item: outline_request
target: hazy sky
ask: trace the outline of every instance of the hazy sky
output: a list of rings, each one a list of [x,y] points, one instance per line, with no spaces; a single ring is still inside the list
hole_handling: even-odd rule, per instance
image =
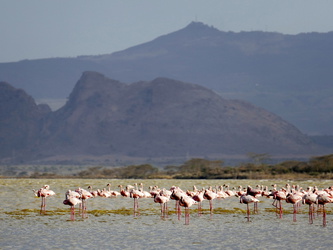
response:
[[[223,31],[251,31],[256,30],[280,32],[286,34],[295,34],[303,32],[324,32],[333,31],[333,0],[131,0],[0,0],[0,62],[8,62],[26,59],[57,57],[73,57],[81,55],[94,55],[110,53],[149,41],[159,36],[181,29],[193,21],[199,21]]]

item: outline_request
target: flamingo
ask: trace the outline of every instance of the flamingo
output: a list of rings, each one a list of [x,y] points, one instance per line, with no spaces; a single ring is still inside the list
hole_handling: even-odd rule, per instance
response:
[[[89,191],[92,195],[93,197],[97,197],[98,196],[98,192],[96,190],[92,190],[92,186],[89,185],[88,187]]]
[[[286,202],[288,203],[292,203],[293,205],[293,221],[296,222],[297,207],[300,201],[302,201],[302,196],[300,194],[296,193],[289,193],[286,197]]]
[[[179,205],[184,207],[185,209],[185,225],[189,225],[189,217],[190,215],[189,210],[192,205],[196,203],[196,201],[191,197],[186,195],[182,195],[179,201]]]
[[[230,197],[235,196],[235,192],[229,189],[229,185],[226,185],[225,183],[224,187],[226,188],[225,193]]]
[[[239,190],[237,191],[236,191],[235,195],[237,196],[235,197],[239,197],[243,195],[244,194],[246,194],[246,189],[244,188],[243,190],[242,186],[238,186]]]
[[[133,188],[130,192],[130,197],[134,199],[134,216],[135,216],[140,213],[138,211],[139,205],[138,200],[139,198],[143,198],[144,196],[144,194],[140,191],[137,189],[137,183],[133,184],[135,185],[135,189]]]
[[[186,193],[188,196],[192,197],[197,194],[198,190],[194,184],[193,189],[193,191],[187,190]]]
[[[143,194],[143,197],[146,198],[152,198],[153,197],[150,192],[144,190],[143,183],[140,183],[140,187],[139,192],[140,190]]]
[[[65,195],[65,200],[63,202],[64,205],[69,205],[71,207],[70,210],[70,218],[73,222],[75,219],[75,207],[77,204],[81,204],[83,202],[79,199],[80,195],[77,192],[69,190],[68,190]]]
[[[87,199],[92,198],[93,196],[91,192],[86,190],[79,187],[79,188],[74,191],[80,194],[80,198],[82,202],[81,201],[80,206],[82,213],[82,217],[84,218],[86,217],[87,203]]]
[[[107,198],[111,197],[111,193],[104,188],[102,189],[104,190],[97,189],[98,195],[98,196],[102,197]]]
[[[165,188],[163,188],[160,192],[161,194],[169,198],[170,198],[170,197],[172,193],[172,191],[168,190]]]
[[[167,203],[170,199],[170,198],[162,194],[164,193],[161,192],[156,194],[155,194],[154,198],[154,202],[157,203],[159,203],[161,206],[161,217],[164,218],[166,217],[167,213]]]
[[[127,185],[125,190],[122,185],[117,186],[120,188],[120,194],[124,197],[130,197],[130,195],[129,188],[133,186],[131,186]]]
[[[282,206],[282,200],[286,200],[287,193],[286,195],[286,189],[282,188],[282,190],[277,190],[273,191],[273,197],[274,201],[273,201],[272,205],[276,207],[277,211],[279,211],[278,213],[280,218],[282,218],[283,211]]]
[[[314,213],[314,204],[316,203],[317,199],[317,194],[314,193],[312,189],[312,187],[308,187],[308,190],[307,194],[304,195],[302,201],[303,204],[308,204],[309,206],[309,223],[312,224],[313,224]]]
[[[242,194],[240,197],[240,203],[248,205],[247,206],[247,219],[249,223],[250,219],[250,210],[249,205],[250,203],[254,203],[259,202],[259,200],[253,196],[251,195],[246,194]]]
[[[149,187],[150,191],[148,192],[153,196],[151,197],[155,197],[158,193],[159,195],[159,192],[162,190],[158,189],[158,186],[151,186]]]
[[[202,207],[202,202],[204,199],[204,192],[203,190],[199,190],[197,194],[192,197],[194,201],[195,200],[198,204],[198,212],[199,216],[201,215]]]
[[[217,198],[221,198],[224,199],[228,197],[229,197],[229,196],[226,191],[225,192],[223,186],[218,186],[220,187],[216,188],[217,192],[216,190]]]
[[[316,203],[322,205],[323,207],[323,227],[327,226],[326,225],[326,210],[325,206],[327,203],[331,203],[333,202],[333,198],[326,193],[322,193],[317,196],[317,200]]]
[[[254,190],[251,186],[247,186],[247,195],[250,195],[256,198],[259,198],[257,197],[261,196],[262,192],[262,190],[257,188],[255,189]],[[258,213],[258,205],[259,199],[258,202],[254,202],[254,213]]]
[[[116,197],[121,194],[120,193],[120,192],[113,190],[111,190],[111,185],[109,182],[107,185],[108,189],[109,188],[108,192],[110,193],[110,197]]]
[[[211,190],[211,186],[209,189],[205,189],[203,197],[208,200],[209,200],[210,208],[210,213],[212,216],[213,204],[214,203],[212,203],[214,199],[215,199],[219,196],[216,193]]]
[[[35,196],[40,197],[42,198],[40,214],[45,214],[46,212],[46,199],[47,197],[55,195],[55,192],[51,190],[49,190],[49,185],[44,185],[43,187],[36,191],[34,189],[33,191],[35,194]]]
[[[180,220],[181,214],[181,210],[179,205],[179,201],[183,195],[186,195],[187,191],[186,193],[178,187],[172,187],[172,194],[170,195],[170,199],[172,199],[176,201],[176,209],[178,217],[178,220]]]
[[[272,192],[268,191],[268,187],[266,186],[265,186],[262,191],[262,192],[261,196],[264,197],[268,198],[272,198],[271,193]]]

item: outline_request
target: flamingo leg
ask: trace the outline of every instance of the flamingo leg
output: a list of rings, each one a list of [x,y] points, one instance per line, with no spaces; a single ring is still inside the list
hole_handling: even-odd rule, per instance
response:
[[[40,214],[45,214],[46,212],[46,197],[42,197],[41,206]]]
[[[297,220],[296,221],[297,207],[297,203],[293,205],[293,221],[296,222]]]
[[[201,216],[202,214],[202,202],[198,202],[198,215]]]
[[[324,204],[323,206],[323,227],[326,227],[326,223],[327,225],[326,220],[326,209]]]
[[[187,207],[185,207],[185,225],[189,225],[189,215],[190,217],[189,212],[189,208]]]
[[[254,202],[254,213],[257,214],[258,212],[258,202]]]
[[[250,211],[249,204],[247,204],[247,221],[250,222]]]
[[[279,217],[281,220],[283,212],[282,206],[282,203],[280,199],[279,201]]]
[[[138,199],[136,198],[134,198],[134,216],[137,216],[138,214]]]
[[[312,206],[312,216],[314,220],[316,217],[317,208],[313,203]]]
[[[209,200],[210,208],[210,213],[212,216],[213,206],[212,200]]]
[[[164,215],[166,219],[168,216],[168,204],[166,201],[164,204],[164,212],[165,214]]]
[[[82,215],[83,217],[83,200],[81,200],[81,203],[79,205],[79,215]]]
[[[133,199],[134,203],[133,202],[134,206],[134,208],[133,206],[134,210],[134,217],[136,214],[136,198]]]
[[[86,212],[86,201],[87,203],[86,199],[82,199],[82,218],[86,218],[87,217]]]
[[[176,201],[176,206],[177,210],[178,220],[182,219],[181,218],[181,208],[179,204],[179,200]]]
[[[40,214],[44,213],[43,212],[43,200],[44,202],[43,196],[41,200],[41,205]]]
[[[160,203],[161,209],[161,218],[163,215],[163,205],[164,204]]]
[[[70,218],[73,222],[75,219],[75,207],[73,206],[71,206],[70,211]]]
[[[313,224],[313,204],[309,204],[309,224]]]
[[[85,200],[85,204],[84,208],[85,218],[89,217],[87,215],[87,200]]]

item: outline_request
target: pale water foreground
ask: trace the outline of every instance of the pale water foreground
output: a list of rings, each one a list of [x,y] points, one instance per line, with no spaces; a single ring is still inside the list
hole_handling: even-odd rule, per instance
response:
[[[133,213],[133,199],[120,197],[116,198],[103,198],[99,197],[88,200],[88,218],[83,219],[76,213],[76,221],[70,221],[69,207],[62,204],[64,194],[68,189],[87,188],[91,184],[94,189],[106,187],[107,182],[112,184],[111,189],[118,190],[118,184],[126,185],[143,182],[146,190],[151,185],[168,188],[175,184],[184,190],[191,189],[194,184],[199,188],[227,184],[231,187],[243,186],[260,184],[269,186],[274,183],[280,188],[287,183],[300,185],[304,188],[316,185],[320,188],[325,188],[332,185],[333,181],[305,181],[301,182],[244,180],[151,180],[59,179],[46,180],[26,179],[0,179],[1,190],[0,195],[0,219],[1,223],[0,236],[0,249],[302,249],[331,249],[333,242],[333,204],[327,204],[327,226],[323,228],[321,214],[316,218],[313,224],[308,224],[308,205],[302,205],[300,212],[297,216],[297,222],[293,222],[292,204],[283,203],[284,211],[282,219],[277,218],[271,199],[260,198],[259,209],[259,214],[252,214],[251,222],[247,222],[246,215],[246,205],[239,203],[239,199],[235,197],[213,201],[214,213],[210,216],[208,200],[203,202],[203,214],[199,217],[196,205],[191,207],[190,224],[184,226],[184,213],[179,221],[174,211],[175,201],[169,201],[169,213],[167,218],[161,218],[160,206],[151,199],[139,199],[139,216],[135,217]],[[32,189],[37,189],[46,184],[50,185],[50,189],[56,192],[55,196],[47,198],[46,215],[39,215],[41,198],[35,198]]]

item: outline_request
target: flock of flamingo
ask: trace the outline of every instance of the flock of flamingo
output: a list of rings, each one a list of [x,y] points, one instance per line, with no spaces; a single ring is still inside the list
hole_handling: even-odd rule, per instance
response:
[[[178,187],[174,186],[168,189],[150,186],[150,191],[145,191],[141,182],[139,185],[135,182],[134,186],[128,185],[124,188],[119,184],[120,191],[111,190],[111,185],[107,184],[108,188],[93,190],[90,185],[87,190],[79,188],[74,191],[68,190],[65,194],[65,199],[62,204],[70,206],[70,219],[75,221],[75,206],[79,204],[79,212],[85,219],[87,207],[87,200],[96,197],[103,197],[107,198],[120,196],[133,198],[134,202],[134,216],[139,215],[139,200],[145,198],[152,198],[155,203],[159,203],[161,207],[161,216],[166,217],[168,210],[168,204],[170,200],[175,200],[176,208],[176,212],[180,221],[181,215],[181,207],[185,208],[185,224],[189,225],[189,208],[197,203],[199,216],[201,215],[202,207],[202,203],[205,199],[209,201],[210,212],[211,216],[213,212],[213,199],[226,199],[230,197],[238,197],[240,203],[247,205],[247,221],[250,221],[250,209],[249,204],[254,203],[254,208],[253,213],[258,213],[259,198],[270,198],[273,200],[272,204],[276,209],[277,216],[281,219],[283,213],[282,202],[293,204],[293,221],[296,221],[296,215],[301,204],[307,204],[309,207],[309,223],[312,224],[315,217],[316,212],[322,212],[323,222],[323,226],[326,226],[326,211],[325,204],[333,202],[333,186],[320,190],[316,187],[309,187],[305,190],[297,185],[290,186],[288,183],[285,187],[279,188],[274,184],[271,190],[258,184],[255,189],[248,185],[247,188],[238,187],[231,190],[228,185],[198,189],[194,185],[192,191],[188,190],[184,191]],[[45,185],[37,191],[33,190],[36,196],[42,198],[40,214],[45,214],[46,206],[46,198],[55,194],[48,185]]]

